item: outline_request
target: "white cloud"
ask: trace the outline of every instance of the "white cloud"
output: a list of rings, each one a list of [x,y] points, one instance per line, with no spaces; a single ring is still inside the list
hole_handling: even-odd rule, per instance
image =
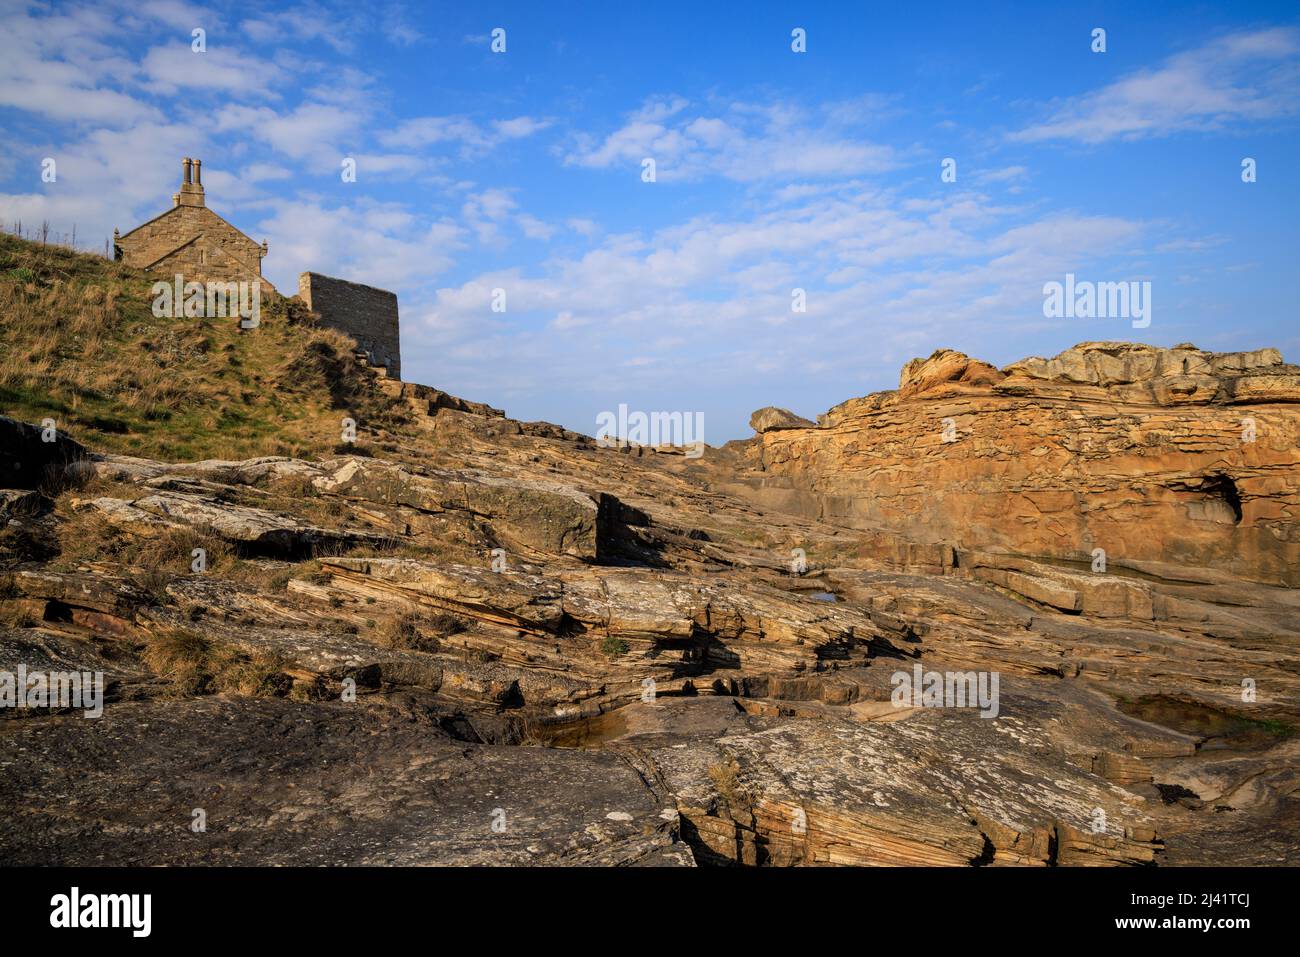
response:
[[[804,108],[790,103],[758,104],[736,102],[699,111],[681,96],[648,99],[621,127],[601,139],[586,134],[580,135],[565,157],[566,164],[602,170],[618,166],[639,171],[643,158],[654,158],[658,179],[693,179],[713,175],[742,182],[803,177],[838,177],[886,171],[900,164],[894,149],[856,136],[852,128],[867,112],[862,100]]]
[[[0,35],[0,104],[60,122],[94,121],[97,125],[120,127],[161,118],[160,110],[116,88],[131,84],[138,77],[138,67],[120,54],[112,40],[122,29],[109,11],[78,7],[66,13],[34,17],[28,12],[7,14]]]
[[[425,40],[424,34],[412,23],[405,10],[397,4],[389,4],[384,10],[380,19],[380,29],[384,36],[391,42],[399,46],[408,47]]]
[[[511,190],[493,188],[469,195],[462,206],[462,214],[467,226],[475,232],[480,243],[491,244],[501,239],[500,229],[512,222],[516,224],[524,236],[531,239],[547,240],[554,234],[555,228],[533,216],[519,211]]]
[[[249,38],[259,43],[279,45],[291,41],[320,41],[329,45],[336,53],[345,54],[351,52],[353,45],[351,37],[361,26],[356,16],[344,16],[337,7],[328,9],[316,4],[303,4],[283,11],[263,14],[243,21],[239,26]]]
[[[143,57],[141,65],[148,78],[146,88],[153,92],[172,94],[183,88],[220,91],[227,93],[257,93],[263,96],[278,97],[274,87],[283,79],[283,72],[263,57],[222,46],[211,46],[204,52],[194,52],[189,44],[153,47]]]
[[[493,121],[486,127],[466,116],[426,116],[405,120],[394,129],[380,134],[379,139],[384,146],[395,149],[415,150],[438,144],[457,144],[463,158],[472,158],[486,153],[508,141],[528,137],[548,127],[549,121],[526,116]]]
[[[317,172],[340,169],[343,158],[349,155],[346,144],[355,137],[363,119],[355,113],[337,106],[308,102],[284,113],[265,106],[228,105],[216,112],[216,127],[219,132],[240,133],[250,138],[262,140],[287,157],[303,161],[308,169]]]
[[[1000,183],[1012,183],[1024,179],[1028,173],[1027,167],[1019,164],[995,169],[977,170],[973,175],[974,181],[981,184]]]
[[[1059,103],[1047,119],[1012,134],[1011,139],[1024,142],[1058,139],[1097,143],[1115,138],[1132,139],[1189,131],[1215,130],[1234,122],[1257,121],[1294,114],[1300,106],[1300,64],[1296,61],[1300,43],[1295,30],[1275,28],[1229,35],[1193,50],[1171,56],[1156,68],[1135,72],[1100,90]]]
[[[402,205],[364,200],[329,207],[299,198],[272,200],[270,214],[259,221],[250,233],[269,240],[270,254],[263,263],[269,277],[278,288],[296,289],[299,272],[312,270],[396,291],[404,308],[409,305],[411,292],[424,282],[432,281],[453,264],[455,252],[463,246],[463,231],[454,223],[415,216]]]
[[[582,217],[573,217],[566,220],[565,226],[582,236],[589,239],[594,237],[601,232],[601,228],[598,223],[591,219]]]
[[[1113,262],[1148,230],[1143,224],[1112,217],[1060,214],[1023,223],[1020,210],[996,206],[979,194],[965,193],[925,202],[909,202],[865,188],[846,196],[820,195],[746,219],[719,221],[704,216],[647,234],[614,234],[579,255],[552,258],[532,273],[513,268],[485,272],[459,285],[442,288],[421,317],[423,334],[438,345],[439,362],[476,383],[485,394],[527,396],[536,403],[558,377],[584,381],[584,394],[652,390],[678,396],[687,408],[709,389],[752,389],[754,375],[797,378],[816,370],[827,375],[860,376],[866,367],[895,374],[901,361],[979,329],[1033,328],[1041,324],[1041,291],[1044,281],[1104,263],[1107,270],[1128,269]],[[491,289],[505,288],[511,310],[503,325],[485,325]],[[791,313],[791,288],[807,289],[808,313]]]

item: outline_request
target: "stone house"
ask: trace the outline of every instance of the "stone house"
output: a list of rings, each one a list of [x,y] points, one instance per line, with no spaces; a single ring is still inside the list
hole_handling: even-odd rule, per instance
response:
[[[268,250],[266,242],[258,244],[207,207],[201,177],[201,161],[184,158],[181,188],[173,197],[173,207],[125,234],[114,233],[115,258],[134,266],[165,276],[181,274],[186,281],[262,281],[263,292],[275,291],[262,276],[261,263]]]
[[[233,282],[259,280],[264,295],[277,292],[262,275],[262,258],[269,252],[267,243],[258,244],[206,206],[200,160],[185,158],[182,163],[182,182],[170,209],[125,234],[114,233],[114,257],[125,263],[168,278],[180,273],[185,282]],[[357,342],[357,355],[392,378],[400,378],[400,329],[397,296],[390,291],[306,271],[299,278],[299,298],[317,317],[321,325],[338,330]]]

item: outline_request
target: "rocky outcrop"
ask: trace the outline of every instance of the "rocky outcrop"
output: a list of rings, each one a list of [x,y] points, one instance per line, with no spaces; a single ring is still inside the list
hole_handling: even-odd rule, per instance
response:
[[[1031,357],[1007,366],[999,390],[1011,394],[1045,394],[1057,387],[1107,390],[1109,396],[1126,402],[1174,405],[1253,402],[1300,402],[1300,368],[1286,365],[1276,348],[1240,353],[1210,353],[1186,343],[1169,349],[1125,342],[1090,342],[1080,344],[1050,359]]]
[[[758,434],[784,429],[814,427],[815,423],[796,415],[788,410],[771,406],[767,406],[754,412],[751,416],[749,422],[751,428]]]
[[[820,428],[767,432],[753,440],[750,459],[757,473],[784,478],[803,494],[786,499],[811,517],[864,529],[919,530],[931,542],[1090,562],[1102,551],[1111,564],[1151,561],[1224,569],[1254,581],[1300,585],[1300,373],[1300,369],[1284,364],[1276,350],[1216,354],[1184,346],[1168,349],[1123,343],[1084,343],[1052,359],[1026,359],[999,371],[949,350],[907,364],[898,390],[846,402],[823,415]]]
[[[992,386],[1006,377],[994,367],[952,350],[942,349],[932,354],[928,359],[914,359],[905,364],[900,374],[900,381],[897,397],[901,399],[925,393],[932,393],[950,384],[960,386]]]
[[[149,494],[130,501],[106,497],[73,501],[72,508],[94,511],[124,532],[144,533],[166,529],[188,529],[210,531],[228,542],[242,547],[251,553],[285,556],[308,556],[323,548],[344,548],[364,543],[381,548],[392,543],[389,536],[368,531],[324,528],[261,509],[221,502],[214,497],[179,493]]]
[[[76,503],[76,507],[96,509],[123,526],[147,524],[206,526],[233,542],[308,553],[323,546],[390,541],[413,534],[411,528],[432,516],[448,518],[467,527],[479,521],[495,531],[493,542],[534,556],[551,555],[596,560],[622,517],[616,498],[602,493],[590,495],[562,482],[501,476],[474,469],[449,470],[406,466],[362,456],[349,456],[311,463],[281,458],[267,458],[236,462],[212,461],[172,466],[119,456],[104,456],[92,466],[104,479],[134,481],[165,491],[126,503],[102,498]],[[326,530],[257,509],[233,504],[230,498],[266,482],[297,480],[313,495],[335,497],[392,509],[388,513],[370,513],[368,519],[390,530]]]
[[[596,559],[607,530],[601,527],[602,517],[609,514],[610,503],[603,514],[598,499],[558,482],[503,478],[475,471],[411,470],[386,463],[354,458],[324,472],[312,481],[317,490],[378,503],[402,506],[426,513],[457,511],[487,519],[502,535],[506,543],[538,553]]]

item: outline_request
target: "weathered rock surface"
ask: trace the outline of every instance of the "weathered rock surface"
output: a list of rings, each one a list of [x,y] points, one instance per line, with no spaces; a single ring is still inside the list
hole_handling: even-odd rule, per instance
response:
[[[391,541],[388,535],[360,530],[330,529],[305,523],[261,509],[235,505],[196,495],[163,493],[149,495],[130,501],[104,497],[73,501],[73,508],[93,510],[124,532],[184,528],[210,531],[229,542],[261,552],[285,555],[309,555],[316,549],[331,546],[344,547],[365,542],[380,548]]]
[[[475,471],[451,472],[425,469],[420,475],[401,467],[360,459],[352,459],[312,480],[318,490],[380,503],[405,506],[421,512],[460,511],[487,519],[501,534],[504,544],[530,550],[535,554],[566,555],[595,560],[603,537],[601,503],[576,489],[554,482],[504,478]]]
[[[165,865],[170,864],[369,865],[692,865],[690,848],[677,840],[677,814],[669,801],[615,754],[530,748],[468,748],[426,722],[412,722],[383,709],[336,704],[307,706],[290,702],[210,700],[119,704],[96,722],[73,717],[8,723],[1,759],[7,808],[3,828],[6,863],[21,865]],[[100,783],[117,775],[128,757],[142,786],[123,791],[103,790]],[[195,808],[203,812],[206,831],[192,831]],[[56,734],[44,724],[58,722]]]
[[[17,863],[406,863],[646,865],[1079,865],[1300,863],[1300,593],[1296,587],[1297,419],[1295,372],[1273,350],[1235,354],[1095,343],[1000,370],[946,349],[906,366],[897,391],[848,401],[812,423],[776,415],[750,440],[690,458],[600,447],[587,438],[403,382],[379,381],[419,417],[412,432],[373,435],[372,455],[171,463],[90,453],[73,486],[15,484],[0,497],[0,671],[100,671],[107,681],[104,717],[88,720],[74,708],[0,708],[0,819],[0,856]],[[950,681],[998,677],[995,715],[968,702],[894,697],[917,670]],[[191,568],[188,533],[218,537],[231,548],[204,573]],[[207,812],[207,832],[190,830],[195,807]]]

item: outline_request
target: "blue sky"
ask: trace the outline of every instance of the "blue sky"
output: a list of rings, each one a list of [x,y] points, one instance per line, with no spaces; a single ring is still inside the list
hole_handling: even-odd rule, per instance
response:
[[[1089,340],[1122,339],[1230,350],[1278,346],[1290,361],[1300,359],[1295,257],[1300,244],[1300,16],[1294,3],[905,5],[808,3],[194,4],[171,1],[41,5],[0,1],[0,221],[48,222],[93,247],[168,207],[184,155],[202,158],[208,204],[255,239],[270,241],[265,274],[289,293],[306,268],[391,289],[399,293],[405,377],[591,434],[605,409],[703,412],[710,444],[748,435],[749,412],[772,403],[811,417],[840,401],[895,385],[901,364],[945,346],[1000,364]],[[1150,281],[1152,325],[1136,330],[1124,319],[1045,319],[1042,285],[1070,273],[1096,281]],[[1257,160],[1258,182],[1241,182],[1242,158]],[[807,30],[807,53],[791,51],[793,28]],[[57,160],[57,182],[41,182],[43,158]],[[791,312],[792,289],[806,290],[807,312]],[[1106,53],[1091,52],[1095,27],[1106,29]],[[505,53],[490,50],[492,29],[505,29]],[[943,159],[956,160],[956,182],[941,182]],[[656,160],[657,182],[642,182],[644,158]],[[206,30],[206,52],[192,51],[192,29]],[[355,183],[339,175],[347,157],[358,164]],[[496,288],[506,290],[506,312],[490,309]]]

